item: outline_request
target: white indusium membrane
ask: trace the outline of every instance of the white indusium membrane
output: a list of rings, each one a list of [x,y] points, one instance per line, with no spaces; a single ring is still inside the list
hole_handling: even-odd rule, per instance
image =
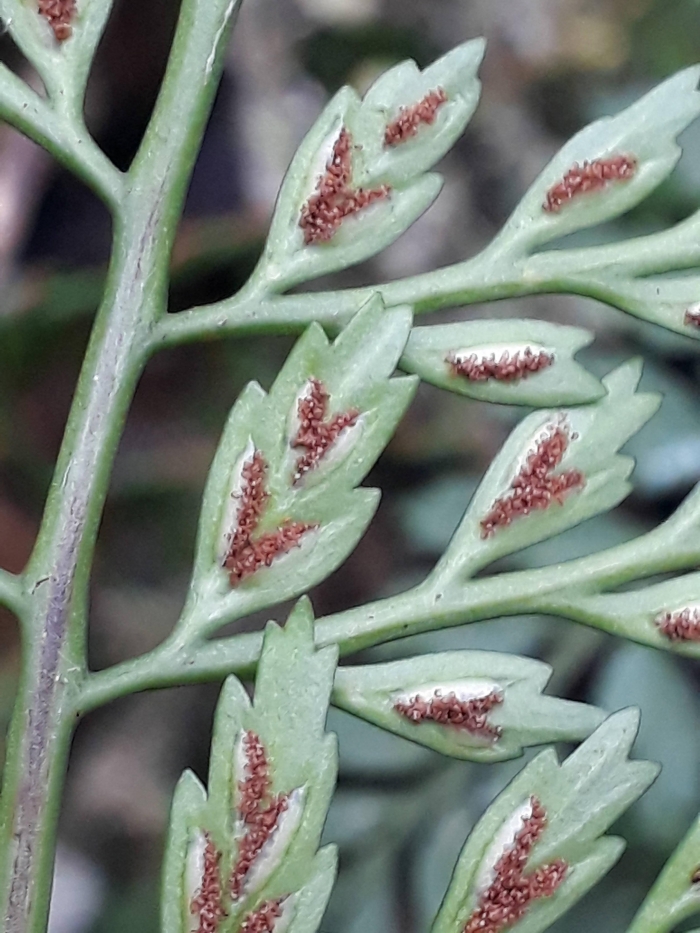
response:
[[[475,887],[478,899],[490,888],[496,876],[496,867],[501,857],[513,847],[517,835],[526,820],[532,816],[533,809],[531,800],[529,799],[513,812],[502,824],[485,853],[478,872],[475,878]]]
[[[445,682],[423,685],[413,689],[392,695],[393,702],[408,703],[416,697],[427,702],[437,695],[444,697],[454,694],[457,700],[464,702],[485,697],[493,693],[502,696],[504,692],[502,686],[495,681],[488,679],[464,679],[449,682]]]
[[[299,827],[303,813],[306,793],[305,787],[295,788],[289,795],[285,810],[280,814],[276,826],[255,860],[246,877],[243,886],[243,894],[247,895],[262,887],[281,862],[289,843]]]
[[[190,906],[200,889],[203,881],[205,860],[206,838],[204,833],[197,828],[193,833],[187,851],[185,869],[185,889],[186,899],[185,910],[188,921],[189,933],[196,933],[199,927],[199,917],[191,913]]]
[[[227,557],[232,537],[238,524],[238,511],[240,499],[243,491],[243,470],[246,463],[252,461],[255,454],[255,448],[252,438],[249,438],[244,451],[236,461],[231,472],[230,485],[230,491],[224,506],[218,542],[217,553],[218,564],[222,564]]]
[[[293,218],[295,240],[301,239],[304,248],[308,248],[303,242],[303,232],[298,223],[299,212],[308,201],[316,192],[319,180],[326,174],[328,164],[333,157],[334,147],[341,134],[344,124],[343,116],[338,116],[332,130],[325,137],[310,164],[308,172],[305,178],[301,204],[299,204],[298,209]]]
[[[528,342],[524,343],[497,343],[466,347],[451,351],[450,357],[456,361],[460,362],[475,356],[478,363],[493,357],[497,362],[506,352],[511,360],[517,354],[524,355],[528,349],[534,357],[544,352],[553,357],[555,353],[552,349],[536,343]]]

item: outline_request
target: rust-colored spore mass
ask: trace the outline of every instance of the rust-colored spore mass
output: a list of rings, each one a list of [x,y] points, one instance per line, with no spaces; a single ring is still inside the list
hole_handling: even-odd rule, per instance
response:
[[[696,885],[700,884],[700,865],[692,872],[690,880],[691,880],[691,884]]]
[[[235,528],[231,535],[223,566],[229,573],[231,585],[235,587],[244,579],[250,576],[262,567],[270,567],[275,559],[299,545],[303,536],[318,526],[310,523],[286,520],[275,530],[255,536],[268,498],[265,483],[267,465],[261,451],[255,451],[251,459],[244,464],[241,476],[242,489],[238,496],[239,502]]]
[[[354,425],[359,417],[359,410],[351,409],[328,418],[329,395],[323,383],[315,378],[311,378],[307,394],[299,399],[297,411],[300,424],[297,432],[291,443],[294,448],[304,448],[305,452],[297,460],[294,479],[296,483],[307,472],[317,466],[329,449],[335,442],[343,430]]]
[[[500,528],[509,526],[515,518],[528,515],[535,510],[546,510],[554,501],[561,505],[567,493],[585,486],[585,477],[578,469],[570,469],[557,474],[553,471],[559,466],[570,442],[570,433],[564,423],[550,427],[537,442],[535,450],[530,452],[524,465],[513,480],[509,491],[494,502],[489,512],[480,523],[482,539],[490,537]]]
[[[445,358],[453,375],[475,382],[480,382],[492,379],[503,382],[513,382],[544,370],[554,363],[554,355],[544,350],[534,351],[529,346],[521,351],[510,352],[506,350],[497,359],[495,353],[481,357],[474,353],[462,358],[452,353]]]
[[[324,173],[319,179],[315,191],[304,205],[300,213],[299,225],[303,232],[305,245],[313,245],[329,241],[337,231],[345,218],[357,213],[371,204],[388,197],[391,189],[384,184],[375,189],[354,188],[351,183],[352,171],[352,139],[347,129],[343,126],[335,143]]]
[[[221,854],[216,848],[209,834],[205,833],[206,841],[203,860],[203,872],[201,884],[190,904],[190,913],[198,919],[197,933],[217,933],[220,920],[228,915],[222,905],[222,888],[220,878],[220,867]]]
[[[658,630],[671,641],[681,641],[700,642],[700,608],[686,608],[673,612],[667,611],[658,615],[655,620]]]
[[[256,910],[248,914],[241,923],[240,929],[240,933],[273,933],[276,920],[282,915],[282,908],[285,898],[278,898],[263,902]]]
[[[547,193],[543,208],[547,213],[557,213],[565,204],[578,196],[605,188],[611,181],[625,181],[631,179],[636,172],[638,165],[637,159],[629,155],[619,155],[608,158],[585,161],[582,165],[574,164],[561,181],[552,187]]]
[[[502,733],[502,728],[488,723],[488,714],[504,701],[501,693],[494,691],[484,696],[461,700],[453,692],[443,695],[438,689],[429,700],[417,695],[406,701],[398,700],[394,703],[394,708],[397,712],[415,723],[432,722],[464,730],[474,735],[488,738],[494,741],[498,739]]]
[[[267,470],[267,465],[261,452],[256,450],[251,459],[244,463],[241,476],[241,491],[239,495],[239,501],[236,527],[230,539],[229,555],[240,553],[249,542],[259,523],[268,497],[265,485],[265,477]]]
[[[62,42],[68,39],[72,34],[72,24],[76,11],[76,0],[38,0],[38,13],[44,17],[49,24],[57,41]]]
[[[500,933],[523,917],[532,903],[542,898],[552,896],[565,878],[568,868],[567,862],[557,859],[528,873],[524,870],[534,847],[546,827],[547,821],[545,809],[536,797],[531,797],[531,816],[525,819],[511,846],[495,864],[493,881],[479,899],[477,906],[464,927],[463,933]]]
[[[388,124],[385,131],[384,142],[385,146],[396,146],[415,136],[422,125],[430,125],[434,123],[439,109],[448,99],[446,93],[443,88],[439,87],[430,91],[419,102],[407,107],[401,107],[398,116]]]
[[[684,318],[684,323],[689,326],[700,328],[700,309],[694,308],[690,308],[685,311]]]
[[[243,734],[243,749],[245,761],[245,778],[238,784],[239,796],[237,807],[241,818],[246,822],[248,817],[258,812],[262,802],[269,797],[271,788],[271,780],[269,770],[269,764],[266,751],[259,736],[255,733],[248,730]]]
[[[246,878],[255,861],[277,826],[280,816],[288,807],[288,796],[283,794],[273,795],[271,791],[271,782],[268,758],[264,747],[258,735],[251,731],[246,731],[243,738],[246,777],[239,784],[238,815],[244,825],[244,833],[239,843],[236,861],[231,874],[230,883],[231,896],[236,900],[241,896]]]

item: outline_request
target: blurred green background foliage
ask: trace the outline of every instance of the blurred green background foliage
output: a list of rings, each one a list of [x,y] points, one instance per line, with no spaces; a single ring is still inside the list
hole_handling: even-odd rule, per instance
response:
[[[173,258],[172,312],[229,295],[245,281],[261,248],[279,182],[295,147],[330,93],[345,82],[364,90],[383,67],[409,56],[423,66],[454,44],[481,33],[488,39],[482,103],[466,134],[442,165],[447,189],[426,216],[379,258],[333,279],[342,286],[387,280],[461,259],[487,244],[538,171],[568,135],[597,116],[614,111],[677,69],[700,60],[700,4],[691,0],[246,0],[193,181]],[[110,221],[97,199],[29,142],[0,126],[0,565],[20,571],[31,549],[108,257]],[[161,353],[142,378],[122,443],[101,531],[92,597],[91,662],[97,669],[145,651],[167,634],[185,594],[202,487],[226,414],[244,383],[253,377],[268,387],[292,342],[288,337],[215,342]],[[170,795],[183,767],[206,773],[211,715],[219,687],[212,684],[132,697],[91,715],[80,726],[74,746],[62,823],[51,933],[155,932],[160,860]],[[413,933],[427,927],[447,885],[454,861],[470,826],[521,763],[483,766],[450,761],[340,713],[332,713],[330,727],[340,734],[341,775],[326,835],[341,846],[341,874],[322,933]],[[555,667],[552,690],[612,709],[638,703],[644,714],[637,754],[664,762],[662,778],[623,821],[629,851],[607,880],[555,928],[573,933],[619,931],[700,806],[700,672],[690,663],[558,620],[521,617],[428,635],[373,651],[374,658],[449,647],[495,648],[545,658]],[[424,386],[370,481],[385,491],[378,517],[348,563],[311,595],[319,616],[395,591],[421,579],[443,550],[480,476],[522,412],[473,402]],[[663,410],[627,447],[637,458],[634,495],[620,508],[503,563],[507,567],[544,564],[622,541],[662,520],[700,477],[700,345],[580,298],[544,297],[448,311],[438,319],[520,315],[588,326],[598,335],[584,362],[599,374],[633,354],[647,358],[643,386],[664,392]],[[154,103],[177,13],[175,0],[118,0],[89,85],[89,128],[117,165],[128,166]],[[700,126],[685,133],[686,154],[674,176],[624,220],[578,237],[588,243],[666,227],[690,213],[700,199],[700,133]],[[0,718],[8,719],[19,661],[15,621],[5,614],[0,620]],[[28,69],[5,35],[0,41],[4,59],[26,77]]]

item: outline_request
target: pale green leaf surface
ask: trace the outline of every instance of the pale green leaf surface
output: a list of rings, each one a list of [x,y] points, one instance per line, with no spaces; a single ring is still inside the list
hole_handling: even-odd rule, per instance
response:
[[[212,631],[226,621],[302,593],[329,575],[348,555],[363,534],[378,505],[379,491],[356,487],[375,463],[411,400],[417,383],[415,377],[390,378],[410,332],[411,314],[406,308],[386,310],[378,296],[366,303],[333,344],[318,325],[312,325],[298,341],[268,395],[256,384],[248,385],[232,410],[211,470],[204,496],[193,579],[195,588],[193,614],[187,624],[199,631]],[[316,526],[305,532],[298,545],[232,587],[226,570],[222,567],[226,535],[235,524],[240,472],[257,449],[268,463],[265,481],[268,496],[257,532],[272,532],[288,519]],[[329,416],[352,410],[360,413],[356,423],[340,435],[318,464],[295,481],[295,471],[300,452],[292,443],[298,429],[298,402],[314,377],[323,383],[329,395]]]
[[[170,822],[165,850],[161,896],[161,933],[179,933],[184,929],[183,918],[186,896],[183,890],[186,868],[186,854],[194,829],[199,826],[206,812],[207,795],[204,787],[191,771],[185,771],[178,782],[173,798]]]
[[[673,613],[688,608],[700,608],[700,572],[681,575],[672,579],[635,590],[629,590],[620,593],[590,594],[575,589],[553,599],[552,608],[565,610],[566,614],[575,619],[601,628],[618,636],[690,657],[700,657],[700,642],[678,640],[673,641],[661,633],[656,623],[657,618],[667,612]]]
[[[281,187],[265,251],[255,277],[268,288],[278,293],[310,279],[362,262],[389,246],[418,219],[437,197],[443,183],[439,175],[425,173],[451,148],[474,112],[481,88],[476,73],[484,52],[483,40],[474,40],[456,48],[422,73],[413,62],[404,62],[391,69],[374,84],[362,102],[351,88],[342,88],[328,104],[299,147]],[[385,197],[345,218],[327,242],[306,244],[299,222],[303,207],[314,194],[332,155],[334,145],[342,128],[348,131],[353,142],[350,186],[355,189],[389,188]],[[434,123],[421,126],[415,135],[398,146],[384,146],[384,135],[387,125],[402,109],[418,102],[430,91],[440,87],[448,94],[448,100],[438,108]]]
[[[696,275],[672,277],[622,278],[617,276],[613,267],[607,276],[586,276],[586,285],[600,288],[601,297],[609,297],[612,303],[637,317],[693,339],[700,339],[700,325],[686,319],[686,312],[700,312],[700,277]]]
[[[521,755],[523,747],[557,741],[573,741],[585,738],[603,721],[604,714],[594,707],[543,695],[542,691],[551,675],[551,668],[542,662],[512,655],[478,651],[456,651],[422,656],[390,663],[338,668],[332,699],[335,705],[399,735],[453,757],[486,762],[504,760]],[[452,692],[459,696],[482,696],[496,691],[504,700],[488,714],[488,724],[503,731],[496,739],[474,734],[465,729],[428,722],[413,723],[393,708],[398,697],[405,700],[418,694],[433,695],[437,689],[445,696]]]
[[[325,733],[325,721],[337,656],[335,648],[315,649],[313,641],[313,618],[308,601],[300,602],[282,630],[272,622],[267,626],[252,706],[241,684],[232,677],[226,682],[216,714],[209,777],[209,796],[190,772],[184,774],[176,791],[165,865],[163,907],[163,932],[172,933],[190,928],[190,903],[197,890],[196,862],[192,860],[192,846],[207,832],[221,854],[222,890],[228,892],[226,877],[236,862],[240,833],[237,802],[246,767],[241,745],[245,731],[258,735],[269,763],[272,794],[290,794],[290,802],[266,848],[257,857],[247,876],[242,895],[234,902],[225,892],[223,904],[227,917],[220,922],[223,933],[234,933],[245,916],[270,899],[287,898],[290,905],[290,928],[297,933],[312,933],[318,928],[334,880],[337,858],[332,845],[318,852],[321,834],[333,791],[338,763],[335,737]]]
[[[278,292],[310,280],[355,265],[372,257],[390,245],[402,234],[427,210],[437,197],[443,185],[443,178],[435,172],[421,176],[400,188],[393,188],[386,197],[344,219],[331,241],[305,246],[301,229],[298,225],[298,215],[287,233],[285,254],[273,256],[275,266],[266,276]],[[313,193],[313,186],[307,193],[299,208]]]
[[[57,41],[46,19],[38,13],[36,3],[27,3],[22,0],[0,0],[0,17],[20,49],[46,82],[49,95],[58,109],[67,108],[75,113],[80,112],[90,67],[112,6],[112,0],[80,0],[72,24],[72,35],[61,43]]]
[[[412,331],[401,362],[402,369],[420,376],[422,380],[451,391],[485,401],[540,407],[559,404],[577,404],[594,401],[602,396],[605,390],[599,381],[574,360],[575,353],[590,343],[594,336],[582,329],[533,320],[483,320],[444,325],[416,327]],[[512,359],[516,353],[523,354],[527,349],[536,354],[543,350],[553,358],[552,364],[538,372],[527,374],[517,380],[501,381],[493,378],[483,381],[473,381],[453,373],[448,361],[449,356],[501,359],[505,352]]]
[[[366,93],[358,110],[353,114],[351,127],[362,148],[359,154],[359,183],[366,186],[381,184],[399,185],[428,170],[449,151],[464,130],[478,104],[480,88],[477,72],[485,51],[483,39],[475,39],[456,47],[423,71],[412,61],[402,62],[383,74]],[[441,87],[449,99],[439,107],[433,124],[421,126],[415,135],[396,146],[384,146],[384,135],[387,124],[398,116],[402,107],[407,108],[422,100],[426,94]]]
[[[674,168],[682,152],[675,139],[700,113],[700,94],[698,90],[700,66],[693,66],[666,80],[618,115],[598,120],[575,135],[559,152],[539,176],[512,215],[499,239],[504,245],[517,243],[517,248],[531,249],[550,240],[611,219],[629,210],[649,194]],[[600,191],[589,192],[565,203],[557,213],[547,213],[543,208],[547,191],[559,182],[575,164],[616,155],[628,155],[637,158],[638,166],[633,178],[620,182],[612,182]]]
[[[627,710],[610,717],[571,755],[560,765],[553,750],[544,751],[527,766],[489,808],[473,830],[458,861],[452,881],[433,928],[433,933],[459,933],[477,906],[479,880],[501,853],[490,852],[496,835],[512,821],[516,832],[520,825],[519,812],[535,796],[546,810],[547,824],[528,861],[527,872],[558,858],[567,862],[567,872],[563,882],[552,897],[533,902],[524,917],[510,928],[519,933],[537,933],[549,926],[609,870],[621,853],[624,843],[612,837],[599,838],[630,804],[645,791],[658,772],[658,767],[650,762],[628,760],[628,755],[637,731],[638,715],[634,710]]]
[[[298,249],[304,243],[298,226],[300,210],[315,186],[317,180],[323,173],[332,153],[334,143],[350,112],[359,106],[359,98],[355,91],[348,87],[343,87],[330,100],[297,149],[280,189],[264,253],[268,256],[266,278],[271,282],[275,282],[278,271],[275,264],[279,257],[287,257],[293,240],[293,248]]]
[[[463,520],[435,572],[450,577],[466,570],[472,573],[501,557],[543,540],[613,507],[625,498],[631,488],[627,480],[633,468],[633,460],[616,452],[656,411],[660,402],[656,395],[635,392],[641,373],[640,362],[633,360],[619,367],[602,380],[608,394],[597,402],[576,408],[534,413],[522,421],[512,433],[495,459],[474,496]],[[568,426],[571,438],[557,472],[573,469],[581,471],[585,479],[584,487],[569,491],[561,504],[554,501],[546,508],[515,517],[509,525],[496,528],[495,533],[488,537],[482,537],[481,522],[499,498],[508,494],[512,482],[540,437],[553,426],[563,422]]]

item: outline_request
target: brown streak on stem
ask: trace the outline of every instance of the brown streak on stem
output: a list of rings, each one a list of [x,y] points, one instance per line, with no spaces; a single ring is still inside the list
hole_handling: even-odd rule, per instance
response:
[[[105,301],[112,314],[103,334],[97,326],[86,359],[93,355],[93,364],[84,370],[76,393],[76,403],[72,416],[78,421],[75,427],[69,422],[51,496],[56,496],[61,504],[55,517],[40,532],[40,543],[46,538],[51,542],[45,561],[50,568],[44,614],[36,615],[38,634],[31,648],[37,657],[28,672],[28,681],[33,687],[15,715],[21,716],[21,734],[15,767],[21,777],[16,788],[6,783],[2,792],[15,799],[3,802],[8,825],[5,837],[14,849],[3,933],[25,933],[30,929],[37,898],[37,880],[45,846],[51,844],[52,831],[47,834],[48,800],[56,769],[62,765],[51,752],[61,729],[73,728],[63,708],[66,669],[74,664],[69,643],[71,614],[85,597],[86,580],[82,580],[76,595],[75,585],[82,554],[93,545],[98,523],[90,519],[101,512],[104,495],[100,490],[100,467],[113,456],[116,447],[113,436],[102,427],[105,421],[121,422],[132,396],[143,356],[135,354],[134,347],[145,343],[139,321],[143,312],[144,256],[152,250],[162,206],[159,196],[144,223],[142,235],[123,266],[113,295]],[[46,515],[53,514],[49,503]]]

